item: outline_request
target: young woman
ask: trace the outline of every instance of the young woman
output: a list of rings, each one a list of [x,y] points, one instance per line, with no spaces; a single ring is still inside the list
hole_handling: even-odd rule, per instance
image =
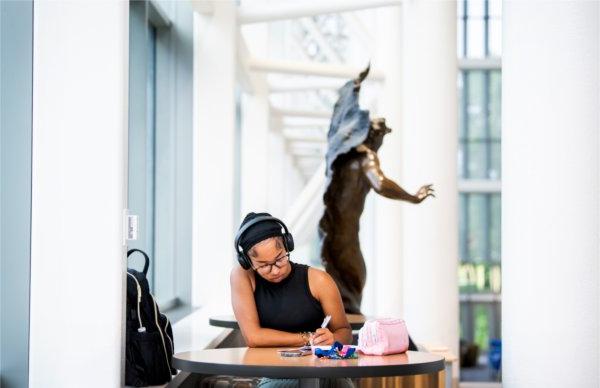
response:
[[[233,309],[244,339],[249,347],[288,347],[307,345],[312,340],[313,345],[331,345],[335,340],[348,345],[352,340],[352,332],[344,311],[340,294],[334,280],[325,272],[290,260],[290,253],[293,249],[293,239],[284,223],[267,213],[249,213],[242,222],[235,240],[235,245],[240,265],[233,269],[230,277]],[[326,315],[332,316],[328,326],[321,329],[321,325]]]

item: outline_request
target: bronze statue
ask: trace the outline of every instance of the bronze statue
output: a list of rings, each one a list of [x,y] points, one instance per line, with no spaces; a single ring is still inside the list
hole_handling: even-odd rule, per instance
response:
[[[387,198],[401,200],[416,204],[420,203],[429,196],[435,197],[431,184],[422,186],[415,195],[411,195],[393,181],[386,177],[381,169],[377,153],[383,141],[384,136],[392,130],[385,125],[385,119],[381,118],[370,120],[368,111],[360,110],[358,103],[358,96],[361,84],[368,74],[369,67],[354,80],[348,81],[339,91],[339,98],[335,105],[328,136],[327,169],[327,185],[323,198],[325,206],[324,213],[319,223],[319,234],[321,241],[321,259],[326,270],[335,280],[340,291],[346,313],[360,314],[362,294],[366,279],[366,269],[359,241],[359,220],[364,208],[365,199],[371,189]]]

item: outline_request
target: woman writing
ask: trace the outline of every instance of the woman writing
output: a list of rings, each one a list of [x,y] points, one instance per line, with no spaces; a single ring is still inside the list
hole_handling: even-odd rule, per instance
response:
[[[290,261],[290,253],[293,249],[293,239],[284,223],[267,213],[249,213],[242,222],[235,240],[235,245],[240,265],[233,269],[230,277],[233,309],[244,339],[249,347],[283,347],[309,345],[311,338],[314,345],[330,345],[336,341],[349,345],[352,340],[352,332],[344,311],[340,294],[334,281],[326,272],[301,264]],[[331,315],[331,320],[326,328],[320,327],[326,315]]]

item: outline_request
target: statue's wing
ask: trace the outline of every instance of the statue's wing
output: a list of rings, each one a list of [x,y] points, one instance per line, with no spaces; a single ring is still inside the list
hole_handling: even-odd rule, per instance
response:
[[[338,92],[339,96],[335,105],[328,134],[328,150],[326,156],[327,167],[326,174],[329,179],[332,172],[332,164],[338,156],[347,153],[353,148],[364,142],[368,134],[370,122],[370,118],[368,110],[361,110],[359,106],[359,99],[360,85],[369,72],[369,66],[359,76],[357,79],[348,81]]]

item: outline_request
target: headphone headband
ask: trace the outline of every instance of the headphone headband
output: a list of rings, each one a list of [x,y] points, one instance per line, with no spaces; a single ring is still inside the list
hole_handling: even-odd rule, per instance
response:
[[[277,218],[270,216],[259,216],[249,221],[247,224],[246,224],[240,228],[236,235],[235,240],[235,248],[239,253],[239,241],[245,232],[247,230],[251,227],[261,222],[272,221],[277,222],[282,228],[282,235],[289,233],[286,225],[282,221]]]
[[[251,262],[240,245],[240,240],[244,233],[251,227],[261,222],[272,221],[278,223],[282,227],[281,236],[283,239],[284,246],[287,252],[291,252],[294,248],[293,238],[285,224],[278,218],[270,216],[258,216],[251,220],[246,224],[240,228],[236,235],[234,242],[234,247],[238,257],[238,261],[243,268],[247,269],[251,267]]]

